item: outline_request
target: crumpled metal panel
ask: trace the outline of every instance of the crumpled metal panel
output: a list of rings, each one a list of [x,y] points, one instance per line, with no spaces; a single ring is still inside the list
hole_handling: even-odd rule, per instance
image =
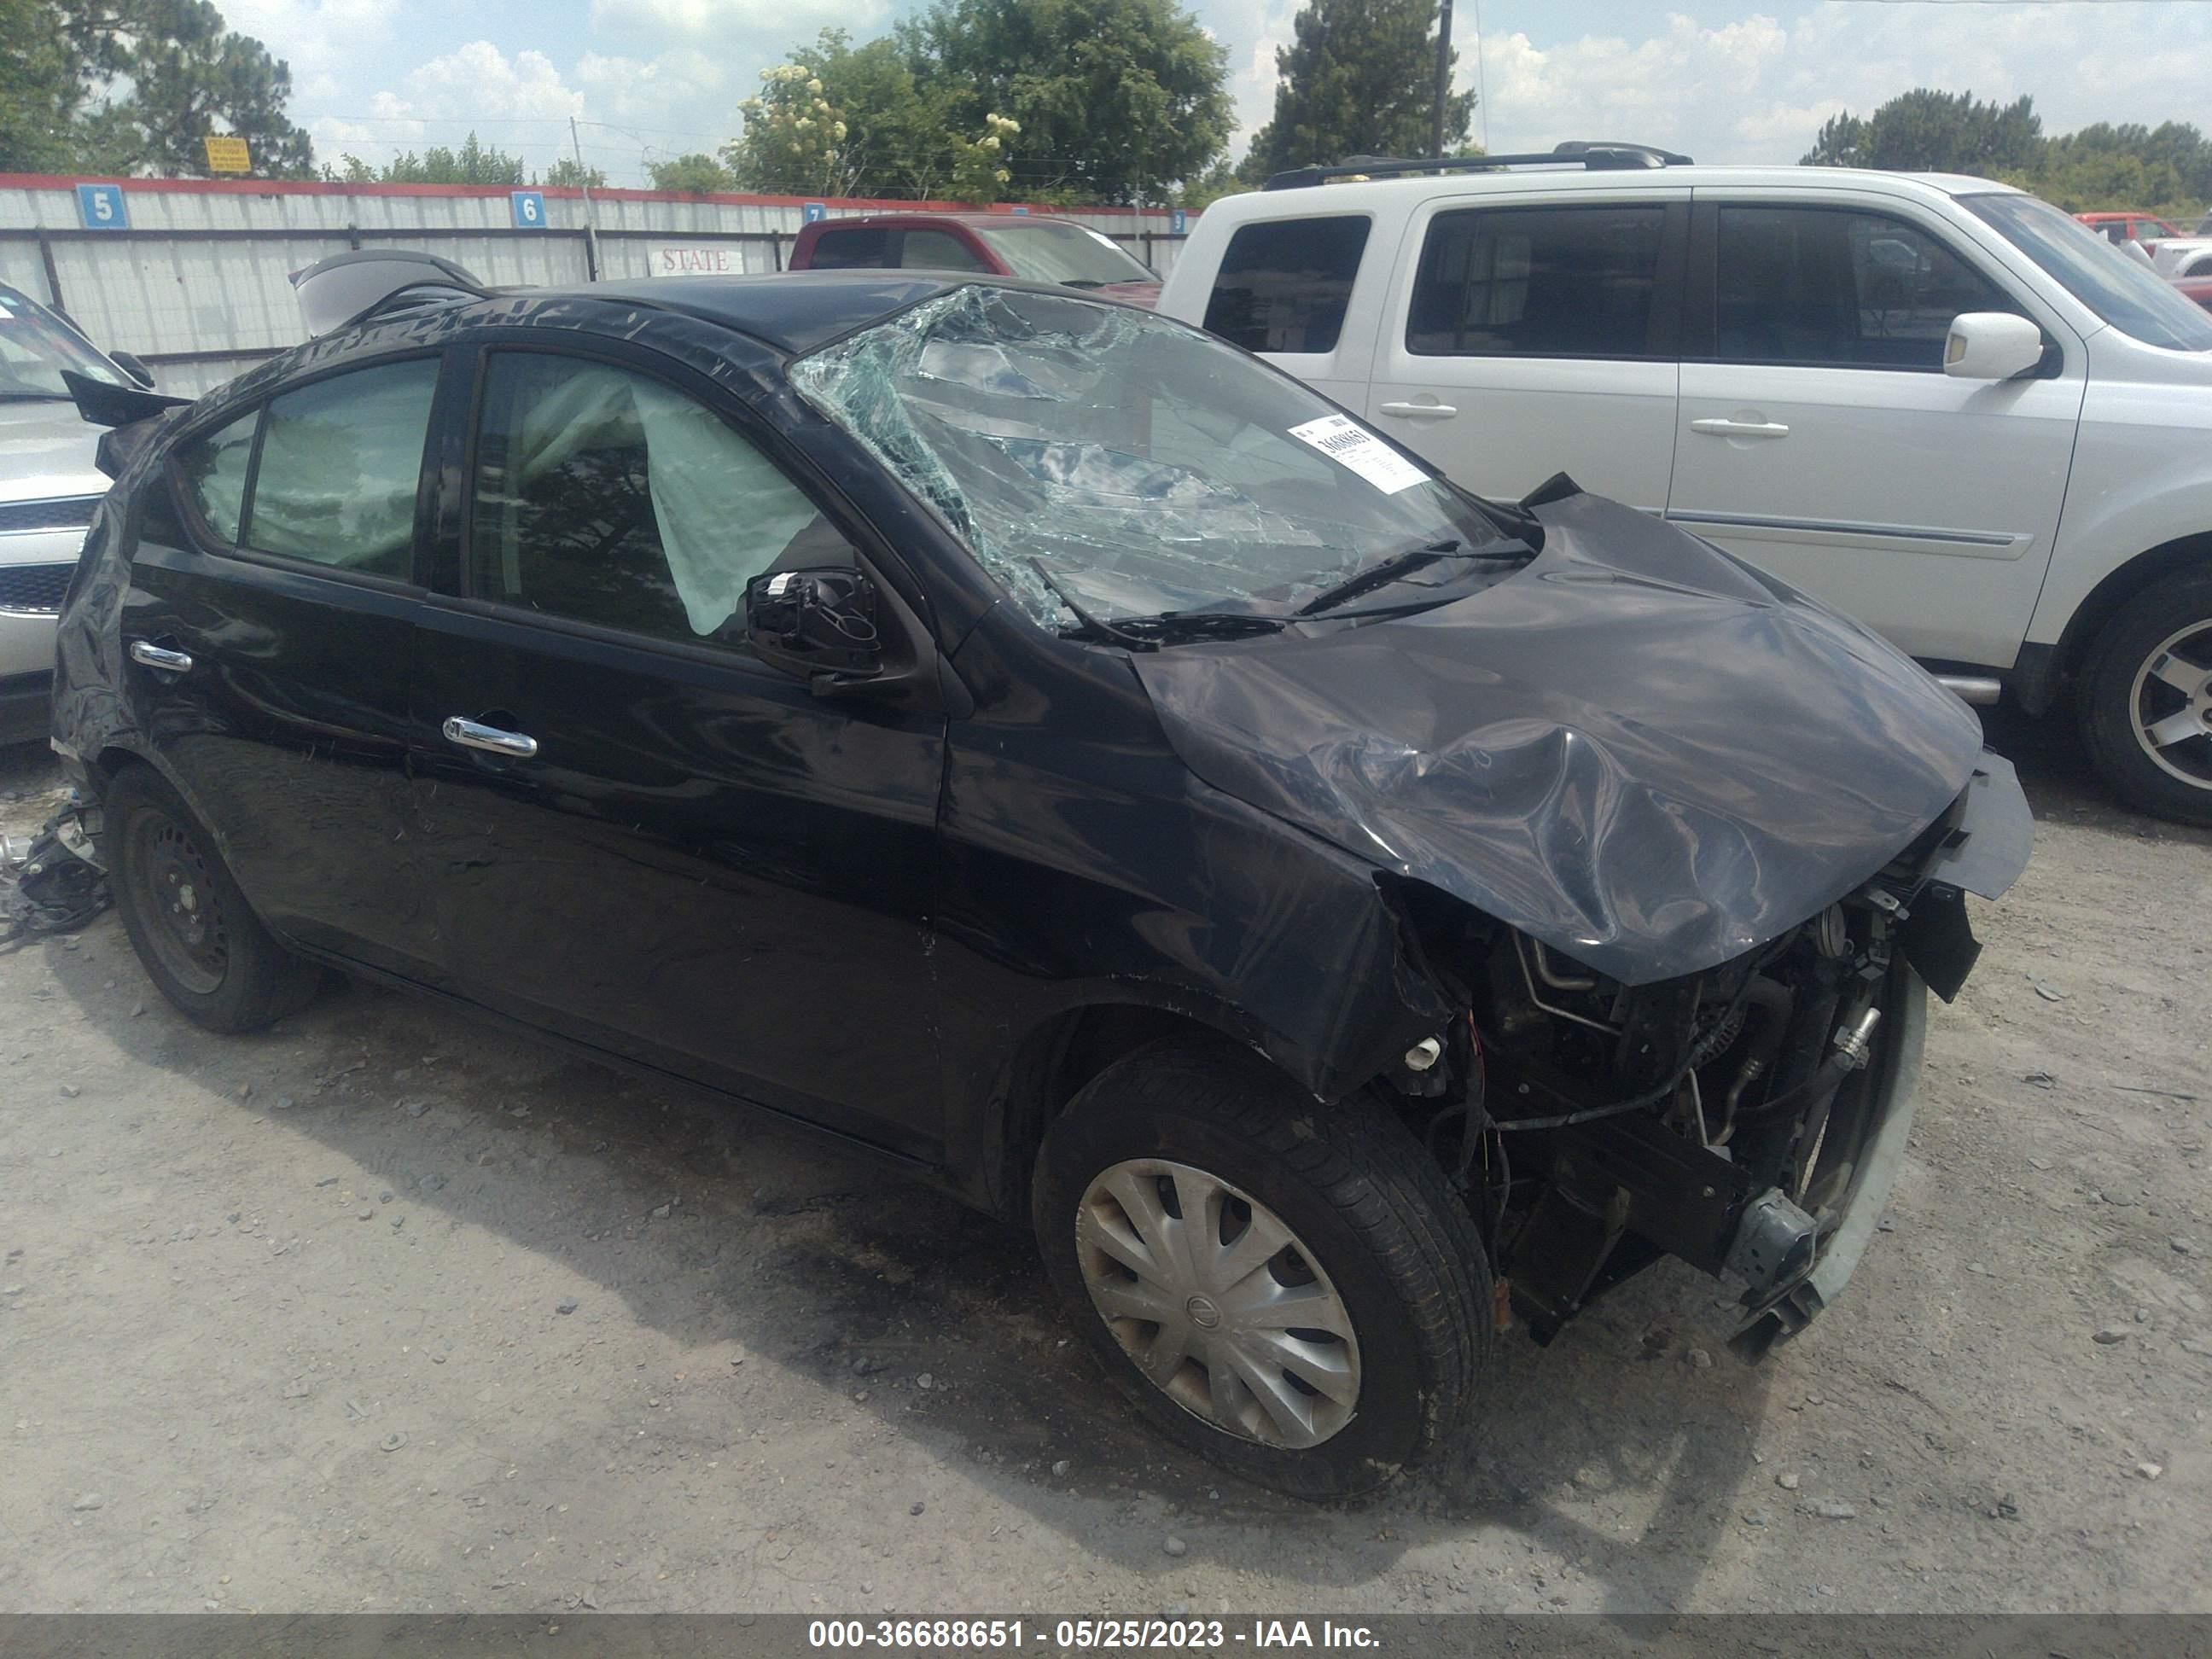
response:
[[[1464,599],[1385,624],[1139,655],[1132,662],[1180,756],[1205,781],[1401,874],[1427,882],[1616,980],[1642,985],[1729,962],[1856,889],[1951,805],[1983,752],[1976,715],[1906,658],[1857,625],[1666,523],[1608,500],[1578,493],[1535,509],[1547,532],[1542,554],[1517,576]]]

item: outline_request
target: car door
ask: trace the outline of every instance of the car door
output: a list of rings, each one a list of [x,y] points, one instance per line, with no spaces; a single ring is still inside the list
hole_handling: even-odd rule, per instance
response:
[[[1464,195],[1429,202],[1413,214],[1389,295],[1364,410],[1372,425],[1419,452],[1456,482],[1486,495],[1516,499],[1564,469],[1586,489],[1653,512],[1664,508],[1674,440],[1680,284],[1686,244],[1688,191],[1594,200],[1587,191],[1549,199],[1516,197],[1471,204]]]
[[[1706,198],[1702,191],[1693,227],[1692,274],[1669,518],[1854,615],[1923,659],[2008,668],[2026,630],[2053,546],[2084,390],[2085,355],[2063,324],[2020,296],[1947,227],[1903,207]],[[1966,311],[2009,311],[2036,319],[2057,345],[2037,376],[1996,383],[1948,377],[1942,367],[1950,319]]]
[[[422,355],[351,367],[319,378],[185,440],[173,453],[167,489],[153,491],[142,518],[121,623],[137,720],[158,759],[216,839],[242,890],[266,923],[299,942],[411,977],[435,980],[438,948],[406,837],[410,639],[422,598],[417,566],[430,492],[422,480],[425,445],[440,380],[441,358]]]
[[[944,720],[934,710],[819,694],[808,680],[768,665],[746,645],[741,611],[744,580],[770,569],[856,566],[853,534],[786,471],[758,429],[741,429],[702,382],[677,384],[628,360],[519,348],[487,349],[478,371],[458,592],[429,601],[419,632],[415,682],[420,832],[434,855],[437,908],[453,975],[465,994],[496,1011],[922,1158],[941,1139],[928,956]],[[880,586],[884,628],[919,632]]]

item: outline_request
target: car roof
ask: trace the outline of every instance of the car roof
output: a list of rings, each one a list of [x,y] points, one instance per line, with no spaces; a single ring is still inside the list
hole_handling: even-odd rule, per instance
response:
[[[1695,187],[1761,188],[1801,186],[1810,181],[1835,185],[1874,185],[1893,193],[1923,196],[2021,192],[2016,186],[1972,175],[1778,165],[1684,164],[1628,168],[1562,166],[1346,180],[1243,193],[1223,198],[1206,209],[1207,218],[1218,215],[1237,220],[1309,216],[1316,212],[1405,210],[1440,197],[1480,198],[1541,191],[1589,191],[1613,195]]]
[[[817,222],[820,230],[855,228],[911,228],[916,226],[940,226],[948,222],[969,227],[1018,228],[1042,224],[1080,226],[1079,222],[1047,215],[981,212],[956,213],[919,211],[848,216]]]
[[[1122,303],[1109,296],[1090,292],[1077,293],[1054,283],[969,273],[839,269],[750,276],[704,276],[631,280],[556,289],[509,290],[507,297],[560,298],[642,307],[691,316],[748,336],[788,356],[802,356],[862,327],[963,287],[984,286],[1109,305]]]

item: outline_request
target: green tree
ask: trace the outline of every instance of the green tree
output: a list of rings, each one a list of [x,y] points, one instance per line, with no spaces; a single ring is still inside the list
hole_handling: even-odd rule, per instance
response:
[[[2041,119],[2033,112],[2032,96],[2023,95],[2007,105],[1977,100],[1970,92],[1955,94],[1917,88],[1887,101],[1864,119],[1844,112],[1824,124],[1802,164],[1983,174],[2032,169],[2041,157]]]
[[[383,182],[426,184],[523,185],[530,181],[522,159],[483,144],[472,129],[458,150],[442,147],[431,147],[419,156],[411,151],[399,156],[383,168],[379,177]]]
[[[724,149],[723,158],[744,188],[781,194],[848,194],[852,171],[845,149],[849,130],[841,113],[826,95],[825,82],[805,64],[787,61],[761,71],[762,90],[740,102],[744,134]]]
[[[1294,43],[1277,52],[1278,87],[1273,118],[1256,133],[1241,173],[1254,183],[1282,168],[1364,155],[1415,157],[1430,155],[1434,118],[1434,74],[1437,7],[1435,0],[1313,0],[1293,18]],[[1463,92],[1446,99],[1444,137],[1447,153],[1463,144],[1469,132],[1475,96]]]
[[[732,191],[740,187],[735,175],[713,155],[697,152],[683,155],[666,161],[648,161],[645,167],[654,190],[702,194]]]
[[[75,118],[82,93],[70,42],[58,12],[42,0],[0,0],[0,172],[46,172],[69,168],[76,155]]]
[[[80,82],[88,92],[107,93],[106,100],[77,123],[79,164],[118,173],[148,172],[170,175],[206,173],[203,140],[211,134],[232,134],[246,139],[257,176],[303,178],[314,176],[311,140],[285,113],[292,89],[289,66],[271,57],[259,40],[230,31],[210,0],[63,0],[57,7]]]
[[[1224,86],[1225,52],[1188,13],[1170,0],[937,0],[928,10],[899,26],[899,40],[918,86],[938,88],[947,99],[946,126],[957,132],[981,132],[993,112],[1019,123],[1019,142],[1004,151],[1015,198],[1133,204],[1164,201],[1180,180],[1202,173],[1222,153],[1234,118]]]
[[[598,167],[583,166],[572,157],[559,158],[546,172],[540,182],[548,186],[602,190],[609,185],[609,179],[605,173]]]

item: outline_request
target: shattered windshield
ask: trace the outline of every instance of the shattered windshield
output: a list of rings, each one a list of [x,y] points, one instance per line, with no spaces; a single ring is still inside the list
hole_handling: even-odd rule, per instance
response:
[[[1083,298],[967,285],[797,362],[790,372],[799,393],[854,434],[946,520],[1012,597],[1042,626],[1062,628],[1076,603],[1105,621],[1195,611],[1284,616],[1381,560],[1415,550],[1498,544],[1499,530],[1481,511],[1304,386],[1199,331],[1149,313]],[[1438,562],[1421,580],[1449,584],[1468,567]]]

